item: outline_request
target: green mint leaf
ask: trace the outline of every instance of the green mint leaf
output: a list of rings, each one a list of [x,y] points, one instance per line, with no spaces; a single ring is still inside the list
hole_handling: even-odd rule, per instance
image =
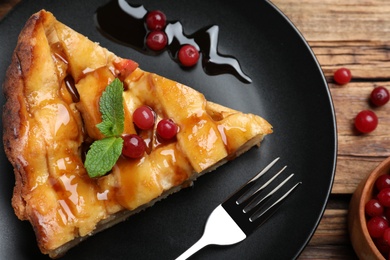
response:
[[[100,177],[111,171],[111,170],[117,161],[122,152],[123,140],[120,136],[124,130],[124,121],[123,90],[123,83],[117,78],[107,86],[100,99],[99,103],[102,116],[102,122],[96,125],[100,131],[105,137],[104,139],[94,141],[89,150],[86,156],[86,159],[84,165],[90,178]]]
[[[118,136],[122,134],[124,130],[124,119],[123,92],[123,83],[117,78],[109,84],[106,88],[101,97],[99,103],[100,107],[100,111],[102,114],[102,122],[97,125],[98,128],[103,135],[107,137]]]
[[[103,139],[95,141],[91,146],[86,156],[86,159],[84,165],[88,173],[91,178],[100,177],[104,175],[111,170],[117,161],[122,152],[123,143],[123,139],[119,137],[108,137]]]

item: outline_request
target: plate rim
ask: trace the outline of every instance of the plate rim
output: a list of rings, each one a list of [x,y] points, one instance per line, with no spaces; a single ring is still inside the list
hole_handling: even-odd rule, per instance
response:
[[[330,183],[327,196],[322,208],[322,211],[312,232],[308,238],[305,245],[301,249],[299,253],[295,256],[298,257],[306,247],[310,241],[317,229],[321,221],[326,209],[330,197],[334,182],[335,178],[337,164],[338,150],[338,135],[336,115],[333,99],[331,94],[329,85],[319,62],[317,58],[310,45],[304,36],[293,22],[289,19],[287,15],[282,11],[274,4],[269,0],[265,1],[272,7],[287,21],[304,43],[307,49],[311,55],[315,63],[317,68],[321,75],[327,94],[331,110],[334,129],[333,134],[334,143],[332,171]]]
[[[268,4],[276,11],[288,22],[290,26],[297,34],[305,45],[316,65],[316,68],[319,72],[322,78],[327,95],[327,100],[329,103],[331,109],[333,128],[333,135],[332,137],[334,141],[333,146],[334,147],[332,159],[333,163],[331,169],[332,167],[332,172],[330,176],[330,180],[325,201],[323,203],[321,213],[320,213],[315,226],[312,230],[311,234],[307,237],[306,242],[300,249],[297,253],[296,257],[300,255],[311,239],[315,232],[325,212],[326,207],[330,196],[334,181],[336,171],[337,161],[338,142],[337,135],[337,126],[336,115],[334,105],[331,94],[330,89],[320,65],[314,53],[309,44],[303,35],[287,16],[275,5],[269,0],[266,0],[267,5]],[[12,12],[14,12],[26,2],[20,1],[17,5],[11,12],[6,15],[0,23],[1,24],[3,20],[7,19]]]

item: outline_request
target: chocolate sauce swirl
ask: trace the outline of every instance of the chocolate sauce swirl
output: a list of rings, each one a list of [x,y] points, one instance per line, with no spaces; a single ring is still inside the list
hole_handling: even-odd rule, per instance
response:
[[[242,70],[238,60],[232,56],[223,55],[218,52],[218,41],[219,27],[216,25],[209,26],[201,29],[192,34],[188,35],[184,34],[183,25],[178,21],[168,21],[165,29],[168,39],[168,44],[166,48],[158,52],[149,49],[145,43],[145,38],[148,33],[144,20],[145,15],[148,13],[144,6],[133,6],[129,4],[124,0],[112,0],[107,4],[98,8],[95,14],[95,19],[98,30],[106,37],[114,41],[134,49],[146,55],[157,55],[164,51],[168,51],[171,59],[180,64],[177,57],[177,54],[181,46],[185,44],[190,44],[199,50],[202,55],[202,67],[206,74],[211,75],[218,75],[228,73],[233,75],[241,81],[245,83],[250,83],[253,81]]]

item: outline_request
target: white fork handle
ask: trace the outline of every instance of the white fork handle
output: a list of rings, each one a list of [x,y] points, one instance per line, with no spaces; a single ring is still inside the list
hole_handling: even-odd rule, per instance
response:
[[[204,232],[201,238],[197,242],[175,260],[184,260],[188,258],[195,253],[204,247],[211,244],[218,245],[231,245],[240,242],[246,238],[245,234],[234,221],[222,206],[220,205],[216,207],[207,220]]]
[[[205,233],[200,239],[183,253],[175,260],[185,260],[187,259],[194,254],[204,247],[208,245],[205,238]]]

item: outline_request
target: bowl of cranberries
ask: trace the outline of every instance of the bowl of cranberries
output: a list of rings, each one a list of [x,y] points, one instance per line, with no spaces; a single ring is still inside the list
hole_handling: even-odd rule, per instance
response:
[[[376,167],[358,186],[351,199],[348,218],[348,224],[351,241],[354,249],[360,259],[390,259],[390,156]]]

